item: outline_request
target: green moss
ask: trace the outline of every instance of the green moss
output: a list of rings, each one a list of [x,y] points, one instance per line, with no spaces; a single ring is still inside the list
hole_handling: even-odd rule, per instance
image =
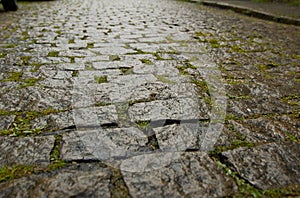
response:
[[[140,61],[144,64],[152,65],[153,63],[151,60],[147,59],[140,59]]]
[[[0,80],[0,82],[18,82],[21,84],[18,86],[18,90],[19,89],[26,87],[35,85],[35,83],[42,79],[38,78],[28,78],[24,79],[22,78],[23,76],[23,72],[10,72],[8,77]]]
[[[274,63],[270,63],[266,64],[258,64],[257,66],[259,70],[263,71],[268,70],[273,68],[278,67],[278,64]]]
[[[166,60],[162,58],[159,54],[160,53],[153,53],[153,54],[156,58],[156,60]]]
[[[49,52],[47,56],[50,57],[58,57],[59,53],[58,51],[52,51],[50,52]]]
[[[1,52],[0,53],[0,58],[5,58],[7,55],[7,53]]]
[[[248,95],[242,95],[238,96],[234,95],[231,95],[227,93],[228,94],[226,94],[229,99],[238,100],[242,100],[249,99],[252,98]]]
[[[63,137],[60,133],[60,135],[56,135],[55,137],[55,141],[54,146],[50,154],[50,161],[53,162],[59,162],[60,158],[60,152],[61,142]]]
[[[0,80],[0,82],[20,82],[22,78],[23,74],[23,72],[9,72],[9,73],[8,77]]]
[[[242,147],[252,148],[252,147],[256,146],[256,144],[252,142],[246,141],[244,136],[240,137],[238,136],[242,134],[238,134],[240,133],[235,134],[235,137],[231,137],[236,139],[231,140],[230,144],[225,146],[216,146],[214,150],[210,152],[210,154],[215,155],[217,155],[225,151],[230,150],[231,150]]]
[[[109,58],[110,61],[119,61],[122,59],[117,55],[110,55]]]
[[[227,167],[227,165],[216,159],[214,159],[215,163],[225,172],[225,174],[232,178],[238,186],[238,190],[239,192],[235,195],[232,197],[255,197],[253,198],[259,197],[257,198],[264,197],[295,197],[299,196],[300,192],[299,188],[300,186],[295,185],[284,188],[278,188],[266,190],[262,190],[255,187],[242,178],[240,176],[237,172],[232,171],[231,169]]]
[[[111,197],[118,198],[129,198],[131,197],[127,186],[123,178],[123,177],[122,173],[120,169],[116,169],[112,167],[110,167],[110,169],[112,173],[112,175],[110,179],[110,185],[109,185]]]
[[[299,95],[293,94],[294,95],[285,96],[281,98],[281,102],[282,101],[287,104],[293,106],[297,106],[299,105],[299,101],[300,97]]]
[[[0,48],[13,48],[17,46],[16,44],[8,44],[2,47]]]
[[[21,61],[21,66],[24,65],[29,65],[29,62],[32,57],[30,56],[22,56],[20,57],[22,62]]]
[[[23,82],[25,82],[18,86],[20,87],[17,88],[21,89],[26,87],[33,86],[39,81],[42,79],[39,78],[26,78],[28,79],[24,79]]]
[[[245,53],[246,51],[239,46],[237,45],[233,45],[231,48],[232,52],[241,53]]]
[[[100,77],[96,76],[94,78],[97,83],[101,84],[102,83],[106,83],[107,81],[107,76],[98,76]]]
[[[185,70],[188,69],[184,66],[176,66],[176,68],[180,71],[178,72],[182,75],[189,75],[189,73]]]
[[[7,111],[5,110],[1,110],[0,108],[0,116],[10,115],[14,115],[16,113],[14,112]]]
[[[27,31],[24,31],[22,32],[23,38],[20,39],[22,40],[27,40],[29,37],[29,35]]]
[[[106,106],[111,105],[111,103],[99,102],[95,105],[98,106]]]
[[[227,113],[225,119],[226,120],[243,120],[244,118],[243,117],[239,117],[230,113]]]
[[[72,77],[77,77],[79,75],[79,71],[73,71],[72,73]]]
[[[140,129],[145,129],[149,127],[150,125],[150,121],[137,121],[136,123]]]
[[[293,134],[287,133],[285,133],[286,137],[286,139],[293,142],[297,142],[300,143],[300,137]]]
[[[88,38],[87,34],[86,36],[85,34],[82,38],[81,36],[81,40],[87,40]]]
[[[210,44],[212,48],[218,48],[222,47],[218,40],[214,39],[210,39],[212,40],[208,40],[208,41]]]
[[[124,67],[120,67],[119,69],[122,73],[123,75],[127,75],[132,73],[133,71],[133,69],[132,68]]]
[[[234,79],[227,79],[227,83],[231,85],[237,85],[242,84],[244,83],[240,80]]]
[[[209,35],[210,34],[208,34],[201,32],[197,32],[194,34],[198,37],[205,37]]]
[[[188,74],[190,73],[185,70],[190,69],[194,70],[198,68],[188,62],[186,60],[183,65],[177,66],[175,67],[180,71],[178,72],[182,75],[190,75]]]
[[[15,119],[9,129],[0,131],[0,135],[20,136],[36,135],[40,133],[41,133],[44,128],[33,128],[32,125],[32,121],[37,118],[40,117],[54,113],[62,112],[63,111],[52,109],[45,109],[47,110],[39,111],[26,111],[22,112],[16,111],[9,112],[5,111],[0,111],[0,115],[16,115]]]
[[[93,48],[94,47],[94,43],[87,43],[87,48]]]
[[[300,60],[300,55],[294,54],[291,56],[293,59]]]
[[[209,106],[212,107],[213,103],[211,97],[207,96],[205,97],[203,97],[204,102]]]
[[[55,160],[57,161],[53,162],[47,166],[47,171],[51,171],[65,167],[68,163],[62,160]]]
[[[85,70],[94,70],[94,68],[91,62],[87,62],[86,64],[85,62]]]
[[[68,42],[68,44],[74,44],[75,43],[75,39],[70,39]]]
[[[204,80],[200,80],[192,79],[191,82],[196,85],[198,89],[199,89],[203,92],[209,93],[209,88],[207,84]]]
[[[70,63],[75,63],[75,58],[77,57],[71,56],[67,57],[70,59]],[[79,56],[78,58],[80,58]]]
[[[30,175],[34,173],[36,174],[46,172],[52,171],[63,167],[68,164],[66,162],[59,160],[55,162],[50,164],[47,166],[26,165],[20,165],[8,166],[0,167],[0,183],[3,182],[5,182],[23,177]]]
[[[30,70],[30,72],[34,72],[38,71],[43,64],[41,63],[31,63],[30,65],[34,67],[34,68]]]
[[[224,164],[220,161],[219,160],[215,160],[216,164],[224,171],[226,175],[230,176],[236,183],[238,187],[239,192],[239,196],[244,197],[262,197],[262,192],[258,189],[254,187],[245,181],[244,179],[240,178],[236,172],[234,172]]]
[[[11,180],[22,177],[28,175],[29,175],[34,172],[34,166],[18,165],[14,165],[16,166],[10,166],[12,167],[7,166],[3,167],[0,168],[0,182],[3,182]]]

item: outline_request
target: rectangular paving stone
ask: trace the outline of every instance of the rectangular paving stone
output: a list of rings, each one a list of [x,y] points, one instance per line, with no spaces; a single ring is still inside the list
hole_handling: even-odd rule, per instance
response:
[[[136,128],[131,127],[129,128],[101,129],[97,129],[84,131],[76,131],[68,134],[64,134],[61,155],[61,159],[69,161],[76,160],[109,160],[115,158],[120,158],[132,155],[139,152],[139,148],[145,146],[148,141],[147,136],[143,132]]]
[[[61,51],[59,55],[61,56],[70,57],[89,57],[96,56],[96,54],[87,49],[85,50],[69,50],[71,49],[65,51]]]
[[[154,132],[155,132],[158,144],[160,149],[164,151],[184,151],[188,149],[200,149],[200,140],[201,138],[205,133],[208,127],[207,125],[201,124],[196,121],[193,123],[184,123],[169,125],[166,126],[153,128]]]
[[[111,46],[113,47],[106,47],[98,48],[94,48],[90,51],[97,53],[100,53],[102,55],[123,55],[129,53],[131,53],[136,52],[134,50],[125,48],[126,47],[117,47]]]
[[[108,125],[117,124],[118,122],[118,114],[115,106],[113,105],[107,105],[109,106],[91,107],[81,108],[77,109],[73,109],[73,114],[71,115],[74,120],[76,128],[83,128],[91,126]]]
[[[246,180],[258,188],[263,189],[267,189],[282,188],[296,185],[300,185],[300,144],[295,142],[286,142],[282,143],[274,143],[264,144],[256,147],[250,148],[240,148],[229,151],[222,152],[222,156],[225,157],[228,162],[232,167],[235,170]]]
[[[132,122],[143,121],[147,121],[164,120],[168,119],[177,120],[185,120],[204,119],[208,119],[207,110],[201,108],[199,105],[197,100],[192,98],[178,98],[174,99],[164,100],[159,100],[150,102],[142,103],[137,103],[133,105],[129,108],[128,113],[130,118]]]
[[[197,152],[189,153],[157,153],[139,156],[123,161],[121,165],[122,173],[127,186],[132,197],[213,197],[230,197],[237,191],[237,187],[233,180],[229,177],[210,159],[206,153]]]
[[[111,76],[108,80],[109,83],[105,84],[104,83],[97,86],[96,98],[109,98],[109,102],[115,103],[120,102],[127,102],[127,103],[132,99],[136,97],[137,93],[135,90],[146,85],[147,83],[151,83],[156,81],[157,79],[154,75],[150,74],[146,74],[148,75],[133,75],[115,76]],[[140,92],[139,94],[145,95],[144,94]]]
[[[51,173],[47,172],[46,173],[34,174],[11,181],[0,183],[0,198],[15,197],[19,198],[46,197],[110,197],[110,179],[112,176],[111,172],[106,168],[101,167],[101,165],[94,163],[89,164],[82,164],[70,165],[64,168],[55,171]]]
[[[37,164],[41,164],[46,165],[50,163],[50,155],[52,148],[53,150],[55,138],[52,136],[48,136],[46,137],[13,137],[15,138],[9,137],[0,137],[0,166],[8,166],[21,164],[30,165]]]
[[[133,68],[133,72],[139,74],[151,74],[169,76],[178,76],[179,74],[179,72],[177,68],[175,67],[179,64],[178,63],[177,61],[155,61],[153,65],[152,65],[143,64],[137,65]]]

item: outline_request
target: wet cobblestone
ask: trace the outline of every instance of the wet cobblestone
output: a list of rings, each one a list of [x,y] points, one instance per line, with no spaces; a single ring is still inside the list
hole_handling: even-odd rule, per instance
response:
[[[300,174],[298,158],[299,154],[300,124],[299,116],[300,104],[300,42],[299,27],[279,24],[246,17],[227,11],[208,8],[197,4],[171,0],[109,0],[58,0],[37,2],[20,2],[18,12],[0,12],[0,160],[0,197],[75,197],[199,197],[262,196],[299,196]],[[23,171],[17,172],[19,166],[23,167]]]

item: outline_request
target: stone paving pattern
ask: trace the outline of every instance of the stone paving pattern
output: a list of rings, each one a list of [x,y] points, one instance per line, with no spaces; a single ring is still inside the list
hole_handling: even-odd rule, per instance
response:
[[[229,11],[220,10],[182,1],[166,0],[108,0],[59,0],[61,1],[19,2],[19,12],[0,12],[0,86],[0,197],[170,197],[291,196],[300,196],[300,140],[300,27],[274,23],[239,15]],[[199,145],[213,117],[217,99],[225,100],[227,108],[222,130],[213,149],[209,151],[201,150]],[[226,89],[225,97],[215,99],[211,91],[217,89],[206,82],[207,73],[216,74],[216,68],[222,76],[216,76]]]

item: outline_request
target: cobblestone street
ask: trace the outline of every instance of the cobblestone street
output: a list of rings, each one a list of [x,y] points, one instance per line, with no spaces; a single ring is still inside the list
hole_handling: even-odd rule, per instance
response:
[[[221,10],[185,1],[163,0],[56,0],[52,1],[20,1],[18,12],[0,12],[0,197],[172,197],[300,197],[300,27],[275,23],[240,15],[228,10]]]

